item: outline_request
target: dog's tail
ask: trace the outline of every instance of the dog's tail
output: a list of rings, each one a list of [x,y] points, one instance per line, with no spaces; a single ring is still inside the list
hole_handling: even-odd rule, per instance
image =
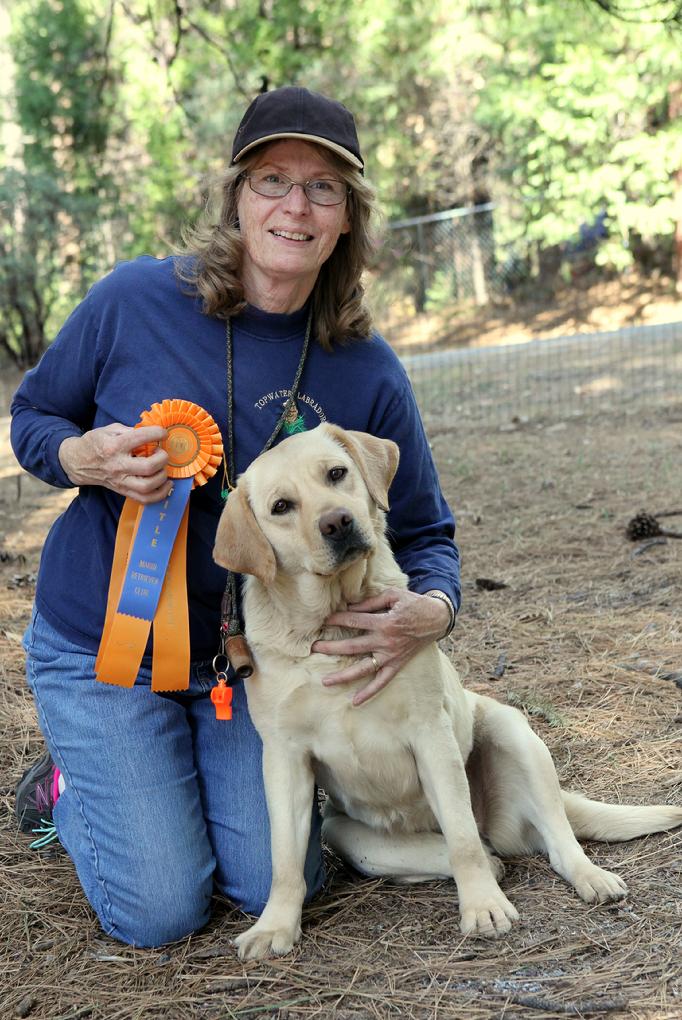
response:
[[[562,791],[564,807],[570,823],[577,838],[605,841],[624,841],[647,834],[672,829],[682,824],[682,807],[663,805],[646,806],[624,805],[613,805],[590,800],[579,794]]]

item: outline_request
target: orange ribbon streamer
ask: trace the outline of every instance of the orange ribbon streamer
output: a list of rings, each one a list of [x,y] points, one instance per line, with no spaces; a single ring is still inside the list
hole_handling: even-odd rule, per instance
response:
[[[98,681],[131,688],[136,679],[152,625],[152,620],[121,611],[120,606],[129,569],[135,566],[130,560],[143,514],[158,514],[157,532],[163,525],[167,502],[143,505],[129,498],[124,503],[117,531],[104,626],[95,668]],[[152,690],[157,692],[182,690],[188,688],[190,663],[189,622],[186,577],[186,552],[189,504],[184,509],[170,555],[153,621]],[[161,445],[168,454],[167,474],[174,479],[193,479],[192,488],[205,484],[216,472],[222,460],[223,448],[219,429],[210,415],[197,405],[183,400],[171,399],[155,404],[143,413],[137,426],[160,425],[168,431]],[[138,456],[150,456],[159,444],[143,445],[134,452]],[[141,583],[158,584],[158,579],[142,573],[135,574],[145,579]]]

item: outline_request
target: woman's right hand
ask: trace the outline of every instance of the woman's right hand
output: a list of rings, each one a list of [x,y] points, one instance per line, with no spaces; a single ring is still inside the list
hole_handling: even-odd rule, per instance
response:
[[[133,456],[133,450],[147,443],[159,442],[167,437],[166,430],[160,426],[144,426],[136,429],[115,422],[106,426],[93,429],[79,437],[68,437],[59,446],[59,460],[70,481],[79,486],[99,485],[144,504],[157,502],[166,498],[172,486],[166,472],[168,454],[160,447],[148,457]]]

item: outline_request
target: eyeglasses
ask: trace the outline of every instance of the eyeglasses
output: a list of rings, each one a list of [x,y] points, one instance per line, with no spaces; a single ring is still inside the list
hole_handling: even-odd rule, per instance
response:
[[[303,182],[295,182],[282,173],[269,170],[263,170],[243,175],[248,180],[251,190],[262,196],[272,198],[281,198],[287,195],[296,184],[304,190],[306,196],[312,203],[324,206],[334,206],[342,203],[350,192],[351,188],[341,181],[333,179],[319,178],[310,179]]]

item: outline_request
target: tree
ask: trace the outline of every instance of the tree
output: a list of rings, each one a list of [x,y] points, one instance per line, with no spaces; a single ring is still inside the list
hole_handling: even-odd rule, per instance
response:
[[[645,264],[661,255],[662,243],[669,255],[674,225],[673,196],[675,175],[682,162],[682,122],[670,114],[670,88],[679,80],[679,37],[659,23],[631,24],[609,16],[591,2],[581,6],[511,0],[505,4],[506,18],[496,17],[490,10],[478,16],[494,48],[486,59],[476,118],[495,140],[495,172],[509,200],[515,202],[518,233],[545,246],[562,244],[582,224],[605,212],[610,240],[599,249],[601,262],[622,269],[636,257]]]
[[[101,261],[102,224],[110,215],[117,191],[105,162],[113,95],[109,54],[111,17],[102,24],[84,0],[20,2],[12,8],[16,121],[22,132],[22,144],[0,177],[0,206],[4,214],[0,234],[0,296],[4,310],[0,345],[22,367],[33,363],[45,347],[48,317],[88,283]]]
[[[627,23],[634,24],[658,23],[678,27],[682,26],[682,0],[627,0],[587,0],[587,2],[594,3],[606,13]]]
[[[0,344],[25,364],[33,360],[69,307],[114,261],[144,253],[165,255],[179,240],[183,222],[201,209],[209,184],[229,160],[229,144],[246,105],[260,90],[300,83],[337,97],[356,113],[370,178],[376,185],[389,219],[495,201],[495,238],[560,251],[580,226],[604,214],[610,235],[598,255],[609,266],[669,264],[682,186],[682,118],[679,85],[679,11],[682,0],[498,0],[434,0],[428,5],[414,0],[184,0],[15,0],[12,11],[15,74],[10,116],[21,138],[0,178],[0,297],[6,310],[0,326]],[[485,299],[486,262],[473,235],[459,247],[477,262],[477,299]],[[440,292],[446,296],[453,275],[447,266],[440,275]],[[678,226],[678,264],[682,265],[682,226]],[[422,304],[433,298],[426,278]]]

